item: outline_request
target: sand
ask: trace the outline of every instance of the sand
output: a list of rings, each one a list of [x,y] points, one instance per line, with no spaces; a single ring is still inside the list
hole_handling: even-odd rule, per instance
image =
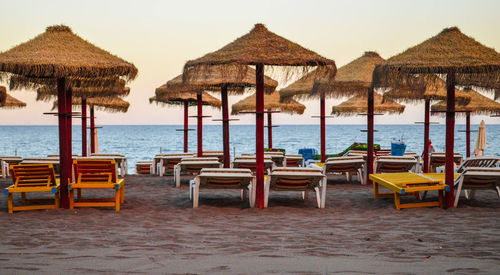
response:
[[[248,208],[247,202],[240,200],[238,191],[201,190],[200,195],[200,209],[192,209],[186,179],[180,189],[175,188],[172,177],[126,176],[126,201],[119,213],[110,208],[89,208],[28,211],[8,215],[6,195],[0,195],[0,274],[64,273],[133,273],[204,274],[208,273],[239,274],[291,274],[360,273],[379,274],[396,273],[401,274],[444,273],[467,274],[495,274],[500,269],[500,201],[493,191],[478,191],[475,199],[468,201],[463,199],[457,209],[426,208],[395,210],[393,200],[389,198],[374,200],[372,188],[355,183],[348,183],[338,177],[329,178],[326,209],[316,209],[313,192],[307,201],[299,200],[299,194],[289,192],[271,193],[269,209],[261,210]],[[9,180],[0,180],[1,188],[11,184]]]

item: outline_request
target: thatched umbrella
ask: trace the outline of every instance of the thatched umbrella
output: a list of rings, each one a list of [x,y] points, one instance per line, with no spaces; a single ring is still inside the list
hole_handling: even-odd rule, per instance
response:
[[[451,190],[447,194],[447,203],[448,207],[453,207],[454,187],[453,163],[454,147],[455,99],[455,91],[456,79],[461,84],[465,84],[469,81],[475,80],[477,86],[485,88],[494,88],[489,78],[496,80],[500,79],[500,53],[479,43],[472,38],[464,35],[457,27],[445,29],[437,35],[389,59],[385,63],[378,65],[374,71],[374,87],[396,87],[401,84],[413,86],[415,79],[414,74],[422,75],[425,83],[431,82],[426,76],[434,74],[446,75],[447,93],[446,134],[446,150],[445,181]],[[373,142],[368,147],[368,157],[373,151]],[[373,88],[369,94],[373,94]]]
[[[184,83],[181,75],[167,82],[167,87],[179,91],[212,91],[221,93],[222,107],[223,137],[224,167],[228,168],[230,164],[229,131],[229,123],[228,92],[232,94],[240,94],[244,92],[246,88],[255,87],[256,71],[248,66],[245,71],[240,70],[239,66],[226,65],[226,67],[216,66],[207,67],[201,74],[191,74],[189,77],[189,83]],[[268,77],[264,77],[264,88],[267,93],[273,92],[278,84],[276,81]],[[202,156],[203,150],[202,151],[201,125],[203,116],[200,112],[198,115],[198,138],[199,136],[198,156]]]
[[[332,106],[332,115],[342,116],[346,116],[355,115],[361,113],[366,113],[367,106],[368,96],[366,92],[360,92],[346,101],[343,102],[336,106]],[[383,96],[375,92],[374,97],[374,111],[378,113],[397,114],[404,112],[405,106],[395,102],[391,100],[383,100]]]
[[[190,130],[188,127],[188,106],[196,106],[198,102],[197,97],[197,92],[173,92],[167,93],[163,92],[160,96],[154,96],[149,99],[150,103],[156,102],[157,104],[174,105],[184,105],[184,128],[180,130],[184,132],[184,152],[188,152],[188,131]],[[217,108],[221,108],[221,101],[207,93],[203,92],[201,97],[202,99],[202,104],[210,106]],[[156,89],[158,95],[158,90],[167,90],[166,84],[165,84]]]
[[[127,79],[134,79],[137,74],[137,68],[132,64],[95,46],[76,35],[66,26],[60,25],[48,27],[45,32],[28,41],[0,54],[0,71],[30,78],[56,79],[59,104],[59,135],[61,178],[61,205],[64,209],[69,207],[68,188],[67,190],[68,180],[71,176],[71,165],[72,161],[71,144],[71,90],[66,88],[65,82],[67,77],[100,78],[118,76],[123,76]]]
[[[4,86],[0,86],[0,108],[5,109],[13,109],[26,107],[26,103],[23,102],[7,94],[6,89]]]
[[[254,28],[247,34],[239,38],[220,49],[195,60],[189,61],[185,64],[184,71],[184,79],[188,84],[191,76],[207,70],[208,67],[215,65],[238,65],[241,77],[248,71],[248,65],[252,65],[256,66],[256,161],[256,193],[257,191],[256,201],[257,207],[262,208],[264,207],[263,197],[264,193],[264,104],[264,65],[283,66],[287,66],[287,70],[286,75],[290,75],[293,68],[299,66],[303,68],[302,72],[306,72],[312,67],[332,66],[331,77],[333,77],[336,71],[335,62],[325,58],[301,46],[271,32],[262,24],[256,24]],[[223,73],[227,66],[222,66]]]
[[[465,105],[455,104],[455,111],[459,115],[466,115],[466,157],[470,157],[470,118],[471,114],[494,114],[500,112],[500,103],[497,102],[471,89],[467,92],[470,94],[471,98],[470,102]],[[431,106],[431,112],[438,112],[442,113],[446,112],[446,101],[443,100]]]
[[[305,109],[305,105],[301,104],[294,100],[291,100],[284,103],[280,102],[280,92],[275,91],[271,94],[264,94],[264,109],[266,110],[268,121],[267,127],[268,129],[268,146],[270,149],[273,148],[272,143],[272,128],[277,126],[272,126],[272,113],[281,112],[291,114],[303,114]],[[231,114],[235,115],[239,113],[252,112],[256,110],[256,94],[252,94],[252,95],[243,99],[232,105],[232,110]]]
[[[423,160],[424,158],[423,172],[425,173],[429,172],[429,146],[430,142],[429,139],[430,117],[430,104],[431,100],[445,100],[447,97],[446,82],[437,76],[436,75],[432,75],[427,78],[433,81],[432,85],[424,85],[417,89],[409,87],[398,87],[398,89],[393,89],[384,93],[384,99],[389,99],[412,103],[424,100],[424,141]],[[469,94],[460,90],[456,90],[455,96],[458,103],[462,104],[466,104],[470,101],[471,97]],[[421,83],[425,83],[423,80]]]

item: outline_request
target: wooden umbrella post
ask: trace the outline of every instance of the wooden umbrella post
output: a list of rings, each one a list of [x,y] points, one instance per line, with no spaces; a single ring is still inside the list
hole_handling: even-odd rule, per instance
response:
[[[202,121],[203,117],[202,104],[202,92],[198,92],[197,95],[197,156],[202,158],[203,154],[202,137]]]
[[[184,141],[184,153],[187,153],[188,151],[188,114],[188,110],[189,104],[187,100],[185,100],[184,103]]]
[[[264,65],[260,63],[256,65],[256,207],[263,209],[264,207]]]
[[[272,118],[272,114],[271,110],[267,110],[270,111],[267,114],[268,124],[267,122],[268,130],[268,148],[271,149],[272,149]]]
[[[222,113],[223,143],[223,162],[224,168],[229,168],[230,166],[230,160],[229,127],[229,121],[228,100],[228,96],[227,85],[222,85],[221,88]]]
[[[321,95],[320,102],[320,121],[321,141],[321,162],[324,163],[326,162],[326,120],[325,122],[326,116],[325,96],[323,92]]]
[[[445,168],[445,182],[449,187],[449,192],[446,193],[446,201],[447,207],[453,207],[454,201],[454,137],[455,115],[455,72],[448,72],[446,77],[447,97],[446,125],[446,152],[445,159],[446,157]]]
[[[369,179],[369,175],[373,173],[373,166],[374,158],[373,160],[374,150],[373,144],[374,142],[374,90],[373,85],[368,91],[367,102],[368,106],[367,107],[367,164],[366,183],[373,184]]]
[[[94,107],[92,104],[90,107],[90,150],[91,154],[94,153],[95,153],[95,133],[96,129],[95,124],[95,120]]]
[[[424,146],[423,155],[424,161],[423,172],[428,174],[429,170],[429,136],[430,116],[430,99],[425,98],[425,107],[424,128]]]
[[[66,165],[65,163],[64,169],[66,172],[66,177],[69,178],[69,181],[73,180],[72,179],[72,143],[72,89],[70,86],[66,91],[66,114],[67,112],[66,119],[66,125],[67,125],[66,129],[67,133],[66,136],[67,142],[66,144],[67,148],[65,156],[66,160]],[[61,169],[62,171],[62,167],[61,165]],[[61,176],[62,178],[62,173]]]
[[[66,105],[66,95],[65,78],[57,78],[58,104],[58,108],[59,146],[60,175],[60,206],[63,208],[69,208],[68,187],[68,176],[66,168],[67,164],[67,160],[66,156],[67,152],[67,127],[66,118],[67,114]]]
[[[82,133],[82,156],[86,157],[87,155],[87,99],[83,97],[81,101],[81,105],[82,115],[81,119]]]
[[[469,158],[471,153],[470,148],[470,132],[471,134],[470,126],[470,112],[466,112],[466,157]]]

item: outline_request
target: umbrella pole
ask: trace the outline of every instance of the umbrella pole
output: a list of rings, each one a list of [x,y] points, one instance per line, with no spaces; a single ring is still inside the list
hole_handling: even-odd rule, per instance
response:
[[[270,111],[272,110],[269,110],[268,114],[267,112],[268,126],[268,148],[271,149],[272,149],[272,117],[272,113]]]
[[[446,152],[445,159],[446,157],[445,168],[445,182],[449,187],[449,192],[446,193],[446,203],[447,207],[453,207],[454,201],[454,137],[455,115],[455,72],[448,72],[446,77],[447,97],[446,127]]]
[[[94,105],[91,105],[90,108],[90,150],[91,154],[94,153],[95,153],[95,130],[96,132],[95,124]]]
[[[227,86],[223,85],[221,88],[222,113],[223,133],[223,160],[224,168],[229,168],[230,166],[230,155],[229,132],[229,122],[228,101],[228,97]]]
[[[187,153],[188,151],[188,106],[189,108],[188,102],[186,99],[184,102],[184,153]]]
[[[68,149],[67,145],[68,139],[67,132],[67,125],[66,121],[67,117],[66,100],[67,93],[65,85],[65,78],[57,78],[58,104],[58,108],[59,138],[59,150],[60,172],[60,206],[63,208],[69,208],[68,187],[68,180],[67,159],[66,155],[68,154],[67,149]]]
[[[471,133],[470,126],[470,112],[466,112],[466,157],[469,158],[470,156],[470,131]]]
[[[202,141],[202,121],[203,117],[202,108],[202,93],[198,91],[197,96],[197,154],[198,158],[203,156]]]
[[[430,99],[425,99],[425,108],[424,129],[424,146],[423,155],[424,161],[423,172],[428,174],[429,170],[429,137],[430,117]]]
[[[82,98],[81,104],[82,116],[81,120],[82,128],[82,156],[86,157],[87,155],[87,100],[86,98]]]
[[[256,67],[256,206],[261,209],[264,208],[264,64],[257,64]]]
[[[321,141],[321,162],[324,163],[326,162],[326,128],[326,124],[325,120],[326,114],[325,100],[325,96],[322,92],[320,100],[320,121]]]
[[[374,152],[373,144],[374,140],[374,90],[373,86],[368,90],[367,105],[368,103],[367,110],[367,167],[366,178],[367,176],[366,182],[371,185],[371,181],[369,179],[369,175],[373,173],[373,166],[374,158],[373,160]]]

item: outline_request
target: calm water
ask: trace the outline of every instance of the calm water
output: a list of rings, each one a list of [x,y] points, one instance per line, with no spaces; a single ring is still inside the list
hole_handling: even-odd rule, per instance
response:
[[[156,153],[181,152],[183,148],[183,133],[174,130],[182,127],[175,125],[130,126],[105,126],[98,131],[100,153],[116,153],[125,154],[129,160],[129,172],[133,172],[135,162],[141,160],[150,160]],[[18,155],[24,157],[43,157],[49,154],[58,154],[58,126],[0,126],[0,155]],[[273,129],[273,146],[277,148],[284,148],[291,153],[297,153],[298,149],[306,147],[320,148],[320,131],[318,125],[283,125]],[[423,146],[423,125],[375,125],[375,143],[381,144],[383,148],[390,148],[390,139],[403,137],[407,145],[407,150],[421,153]],[[327,153],[337,153],[343,150],[355,141],[366,142],[366,133],[359,131],[367,127],[363,125],[327,125]],[[238,155],[255,151],[255,125],[235,125],[230,127],[231,153]],[[203,129],[204,138],[203,142],[204,150],[222,150],[222,133],[221,126],[215,125],[205,125]],[[500,125],[486,125],[487,145],[485,155],[493,155],[500,156]],[[437,151],[444,151],[445,135],[445,125],[430,125],[430,138]],[[455,136],[455,150],[465,155],[465,133],[457,131],[465,129],[465,125],[457,125]],[[73,153],[81,154],[81,130],[80,126],[73,126]],[[191,131],[189,138],[189,152],[196,152],[196,131]],[[472,151],[478,133],[471,133]],[[477,130],[478,125],[472,125],[471,129]],[[266,132],[266,147],[267,145],[267,130]]]

